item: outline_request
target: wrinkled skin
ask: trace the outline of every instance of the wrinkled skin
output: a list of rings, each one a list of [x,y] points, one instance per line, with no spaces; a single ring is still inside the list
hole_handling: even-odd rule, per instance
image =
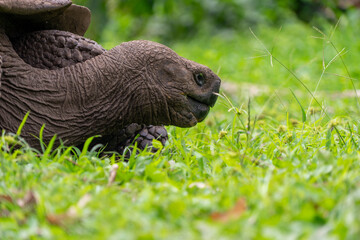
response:
[[[173,125],[183,127],[190,127],[203,120],[216,100],[220,85],[220,79],[207,67],[178,56],[174,51],[160,44],[148,41],[133,41],[122,44],[104,53],[83,62],[55,70],[39,69],[24,62],[13,49],[12,44],[7,35],[2,31],[0,35],[0,55],[3,61],[1,78],[0,117],[0,127],[11,132],[15,132],[26,112],[30,110],[30,115],[21,135],[34,147],[39,147],[39,141],[33,136],[38,136],[41,126],[45,123],[44,142],[48,142],[55,133],[69,145],[77,145],[82,143],[89,137],[97,134],[107,135],[132,123],[160,125]]]

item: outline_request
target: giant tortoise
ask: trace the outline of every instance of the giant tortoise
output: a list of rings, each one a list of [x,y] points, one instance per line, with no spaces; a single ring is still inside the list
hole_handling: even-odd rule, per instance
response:
[[[160,137],[163,142],[167,135],[163,125],[173,125],[181,127],[191,127],[204,119],[216,101],[220,86],[220,78],[207,67],[179,56],[171,49],[158,43],[142,40],[125,42],[107,51],[94,41],[82,37],[90,22],[90,12],[87,8],[73,4],[70,0],[13,0],[0,2],[0,128],[8,132],[16,132],[26,113],[31,112],[20,135],[34,148],[40,148],[39,131],[44,124],[43,140],[46,144],[55,135],[68,145],[82,145],[87,138],[96,135],[101,135],[98,141],[108,146],[109,150],[121,150],[139,133],[142,147],[151,143],[151,139]]]

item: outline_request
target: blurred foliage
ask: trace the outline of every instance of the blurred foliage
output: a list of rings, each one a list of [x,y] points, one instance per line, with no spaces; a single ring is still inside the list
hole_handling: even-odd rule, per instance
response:
[[[299,20],[319,26],[325,21],[334,21],[346,10],[357,4],[358,0],[269,0],[265,1],[259,0],[188,0],[178,1],[154,0],[74,0],[74,3],[84,5],[90,8],[93,14],[93,19],[87,36],[101,42],[108,42],[112,39],[130,40],[131,39],[144,38],[156,40],[163,42],[170,42],[175,39],[191,38],[196,35],[205,34],[209,36],[216,34],[229,33],[242,31],[250,26],[254,27],[259,24],[280,26],[278,25]]]

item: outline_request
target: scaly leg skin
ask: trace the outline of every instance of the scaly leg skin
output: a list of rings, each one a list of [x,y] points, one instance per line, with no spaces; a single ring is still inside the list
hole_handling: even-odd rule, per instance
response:
[[[95,42],[78,35],[67,32],[56,30],[44,30],[30,33],[12,40],[13,45],[18,54],[26,62],[36,68],[49,69],[57,69],[72,65],[87,60],[107,51]],[[94,139],[92,146],[96,144],[100,143],[106,146],[105,151],[116,151],[122,154],[127,147],[136,142],[139,149],[144,150],[148,145],[152,152],[157,152],[156,148],[152,147],[152,140],[157,139],[164,145],[168,138],[166,129],[162,126],[148,126],[136,124],[131,124],[123,129],[119,129],[110,135]],[[1,72],[1,58],[0,56],[0,74]],[[136,138],[137,134],[140,137]]]
[[[102,144],[106,144],[105,147],[104,152],[111,151],[115,151],[121,154],[125,154],[125,158],[129,158],[131,153],[129,150],[125,152],[126,148],[131,149],[137,142],[137,148],[141,150],[148,149],[153,153],[159,150],[151,144],[154,139],[159,141],[162,143],[163,147],[168,139],[168,135],[166,130],[164,126],[142,125],[134,123],[124,128],[117,131],[110,135],[94,139],[91,145],[93,146],[100,143]]]

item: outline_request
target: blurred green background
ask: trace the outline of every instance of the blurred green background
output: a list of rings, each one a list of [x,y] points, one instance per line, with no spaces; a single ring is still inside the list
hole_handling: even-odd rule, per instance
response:
[[[315,25],[322,25],[325,21],[334,23],[341,14],[354,10],[360,1],[356,0],[245,0],[185,0],[179,1],[157,0],[74,0],[75,3],[89,7],[94,15],[87,36],[101,42],[108,42],[112,39],[129,40],[140,38],[152,39],[165,43],[187,39],[191,39],[195,36],[202,35],[210,36],[219,34],[226,35],[246,31],[249,26],[254,27],[259,25],[276,26],[298,21]]]

